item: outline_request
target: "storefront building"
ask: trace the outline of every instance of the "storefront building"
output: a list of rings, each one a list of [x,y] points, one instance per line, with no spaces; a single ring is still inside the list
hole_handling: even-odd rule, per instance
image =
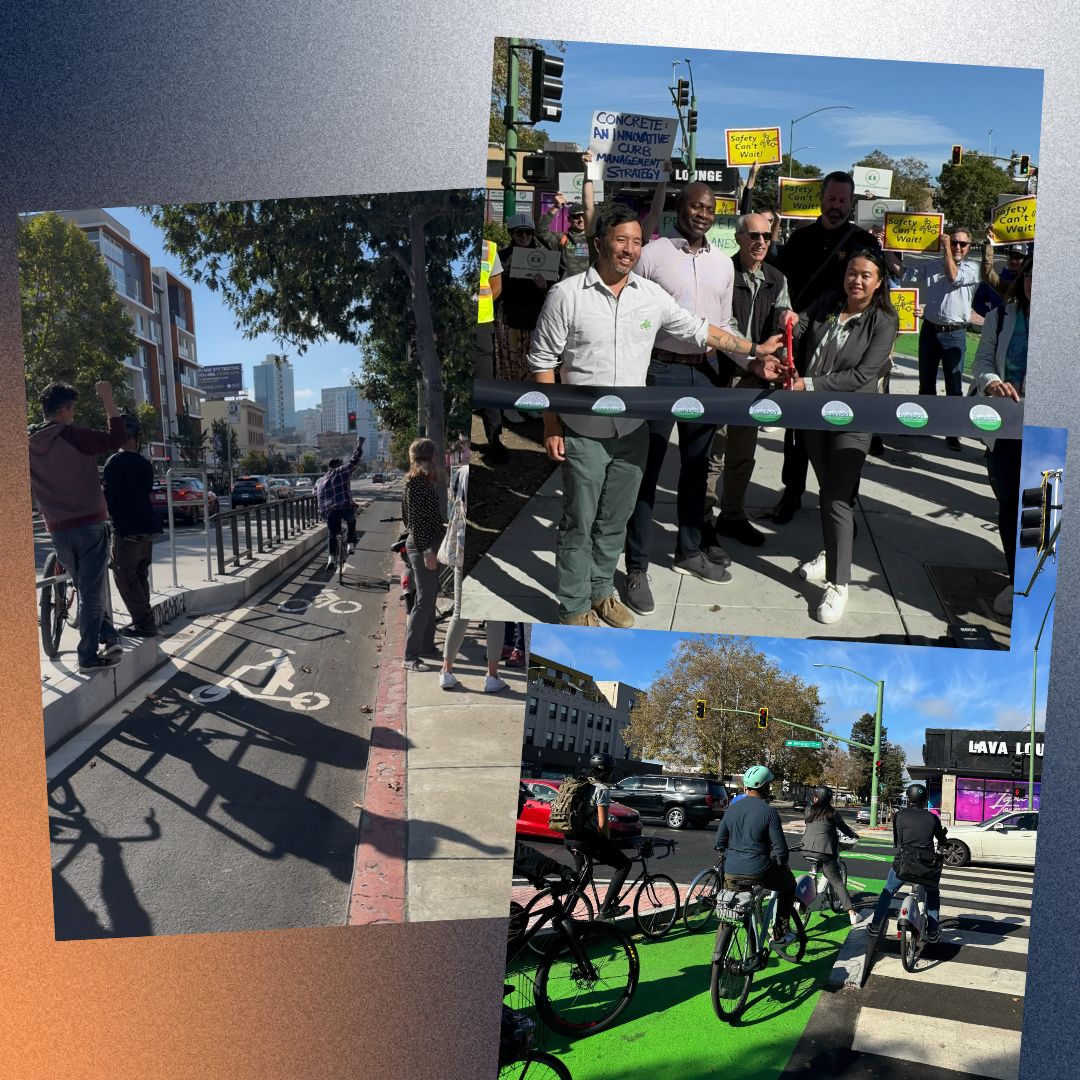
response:
[[[928,786],[930,808],[939,813],[944,823],[979,823],[1003,811],[1039,809],[1043,750],[1043,733],[1036,731],[1034,792],[1029,792],[1030,731],[926,729],[923,750],[923,766],[911,766],[908,770],[913,780],[923,781]]]

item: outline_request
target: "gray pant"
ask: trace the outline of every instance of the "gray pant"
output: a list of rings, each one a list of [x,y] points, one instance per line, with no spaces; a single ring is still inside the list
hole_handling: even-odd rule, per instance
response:
[[[627,524],[634,510],[648,453],[649,427],[643,423],[627,435],[603,439],[579,435],[567,429],[564,436],[565,460],[562,469],[563,501],[556,555],[557,591],[560,617],[589,611],[593,602],[614,594],[614,571],[625,544]]]
[[[454,568],[454,602],[453,615],[448,624],[442,656],[452,664],[456,659],[464,640],[469,620],[461,618],[461,600],[463,573],[462,568]],[[505,630],[504,622],[488,619],[486,623],[487,660],[489,667],[500,659]]]
[[[802,433],[807,453],[818,481],[821,520],[826,561],[826,580],[837,585],[846,585],[850,582],[854,529],[854,512],[853,503],[863,465],[869,448],[872,434],[859,432],[841,433],[807,430]]]
[[[112,624],[111,613],[106,610],[107,565],[109,556],[107,524],[105,522],[52,532],[51,538],[60,561],[73,580],[79,593],[78,614],[79,633],[78,656],[79,663],[90,663],[97,654],[99,643],[109,643],[116,640],[117,634]]]
[[[821,866],[822,873],[845,910],[849,911],[853,908],[850,895],[840,873],[838,857],[821,857],[823,860]]]
[[[723,459],[723,470],[717,474],[715,490],[720,508],[721,517],[730,520],[746,519],[745,499],[754,468],[759,428],[755,426],[737,426],[727,425],[723,438],[718,434],[713,443],[713,455],[721,452]],[[751,374],[743,374],[733,385],[733,389],[755,390],[765,388],[770,384]]]
[[[404,661],[419,660],[422,655],[435,655],[436,606],[439,583],[438,569],[429,571],[425,566],[423,553],[407,548],[408,557],[415,589],[415,601],[407,621],[404,655]]]

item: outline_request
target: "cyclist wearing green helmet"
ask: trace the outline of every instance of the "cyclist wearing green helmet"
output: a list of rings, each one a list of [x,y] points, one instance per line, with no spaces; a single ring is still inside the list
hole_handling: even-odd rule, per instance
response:
[[[773,930],[775,942],[788,944],[796,937],[789,929],[789,921],[795,898],[795,878],[788,865],[789,853],[778,812],[768,802],[773,774],[764,765],[754,765],[743,776],[746,796],[728,807],[719,825],[714,846],[723,861],[725,886],[730,889],[736,888],[736,881],[749,880],[756,881],[778,893],[777,922]]]

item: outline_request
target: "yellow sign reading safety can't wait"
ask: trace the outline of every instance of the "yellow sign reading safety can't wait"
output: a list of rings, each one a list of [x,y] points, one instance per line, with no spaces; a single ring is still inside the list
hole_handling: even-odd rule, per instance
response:
[[[919,304],[918,289],[912,288],[891,288],[890,293],[890,298],[899,319],[899,326],[898,333],[903,334],[915,334],[919,332],[919,320],[917,312]]]
[[[783,177],[779,178],[779,199],[780,213],[782,217],[802,219],[816,219],[821,213],[822,180],[818,179],[797,179]]]
[[[943,230],[944,215],[933,213],[909,213],[887,212],[884,216],[884,236],[883,249],[897,252],[934,253],[940,251],[940,240]]]
[[[993,211],[991,228],[994,244],[1002,244],[1035,240],[1036,196],[1023,196],[1003,203]]]
[[[760,166],[778,164],[782,161],[779,127],[754,129],[725,129],[728,166],[752,165],[756,163]]]

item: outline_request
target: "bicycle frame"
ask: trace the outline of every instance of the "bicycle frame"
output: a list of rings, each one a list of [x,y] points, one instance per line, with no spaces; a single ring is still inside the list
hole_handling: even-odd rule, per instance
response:
[[[564,904],[558,893],[548,886],[537,894],[548,893],[551,903],[548,907],[541,909],[532,926],[526,928],[514,951],[515,957],[521,954],[532,940],[549,921],[557,935],[561,935],[568,945],[578,963],[590,979],[598,978],[598,974],[589,957],[580,947],[574,927],[574,920],[570,917]],[[567,895],[572,896],[579,886],[576,882]]]
[[[574,887],[574,893],[580,893],[587,896],[587,891],[591,891],[594,910],[601,911],[601,903],[598,890],[592,874],[595,863],[591,855],[583,850],[578,849],[584,860],[582,872],[579,876],[579,880],[583,878],[582,885]],[[640,865],[637,876],[625,883],[623,889],[615,900],[615,905],[619,906],[633,894],[635,890],[649,874],[647,862],[648,858],[653,857],[642,854],[639,846],[638,853],[630,862]],[[650,838],[654,846],[654,855],[658,859],[666,858],[674,851],[677,841],[660,838]],[[666,849],[661,855],[655,848],[658,844]]]
[[[900,935],[902,925],[906,923],[909,930],[920,945],[924,941],[927,921],[926,891],[922,884],[912,884],[902,903],[897,919],[897,935]]]

